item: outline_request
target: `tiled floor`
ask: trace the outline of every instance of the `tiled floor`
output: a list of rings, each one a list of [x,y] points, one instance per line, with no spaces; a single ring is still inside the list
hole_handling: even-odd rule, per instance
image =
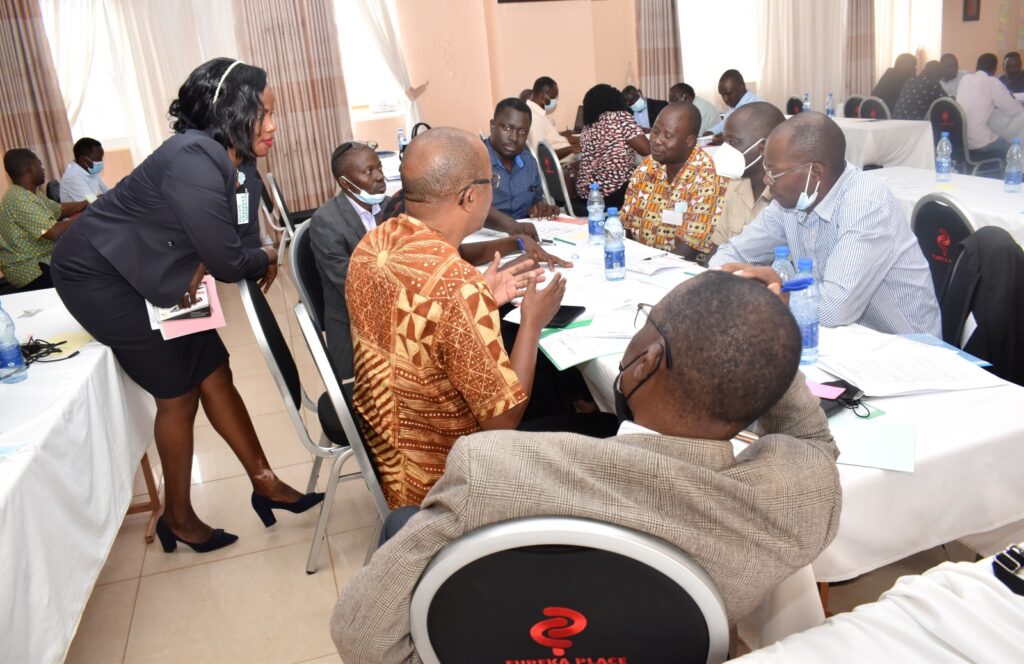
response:
[[[181,545],[173,554],[165,554],[157,542],[147,545],[142,541],[147,515],[127,516],[88,604],[66,661],[75,663],[142,662],[231,662],[340,663],[326,627],[340,588],[363,561],[377,516],[364,485],[360,481],[340,483],[317,573],[308,576],[304,569],[317,513],[316,509],[299,516],[279,512],[279,523],[265,530],[249,504],[250,486],[237,460],[201,413],[197,422],[192,495],[197,512],[209,523],[240,535],[237,544],[201,556]],[[311,470],[311,458],[301,446],[246,319],[236,287],[223,285],[219,291],[229,325],[221,334],[231,354],[236,383],[250,411],[271,464],[284,479],[303,491]],[[921,572],[947,559],[944,550],[938,547],[831,589],[831,611],[840,612],[877,598],[898,576]],[[311,395],[320,395],[322,387],[291,311],[297,295],[284,269],[268,297],[286,338],[290,340],[303,383]],[[315,416],[303,413],[314,439],[320,435]],[[974,559],[963,547],[951,548],[953,559]],[[320,491],[326,480],[326,471],[319,480]],[[150,457],[156,465],[159,459],[151,449]],[[136,493],[145,492],[139,482]]]

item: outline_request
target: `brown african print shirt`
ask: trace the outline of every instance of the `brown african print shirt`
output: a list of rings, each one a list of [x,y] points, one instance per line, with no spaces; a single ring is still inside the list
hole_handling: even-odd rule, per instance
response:
[[[725,194],[725,181],[717,175],[713,161],[707,152],[696,146],[686,163],[671,183],[667,178],[666,167],[648,156],[633,174],[625,195],[623,208],[620,215],[624,228],[630,232],[633,239],[646,245],[671,252],[678,239],[700,252],[707,253],[712,249],[712,236],[721,213]],[[665,223],[664,210],[681,212],[680,224]]]
[[[459,437],[482,430],[479,422],[495,417],[528,399],[501,343],[498,307],[481,273],[459,257],[457,249],[420,221],[403,215],[389,220],[365,235],[353,252],[347,278],[346,293],[354,348],[355,406],[365,422],[363,428],[390,507],[418,504],[442,475],[449,450]]]

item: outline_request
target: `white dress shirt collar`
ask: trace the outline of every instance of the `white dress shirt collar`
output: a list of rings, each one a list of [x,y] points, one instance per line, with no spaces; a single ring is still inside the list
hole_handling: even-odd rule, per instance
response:
[[[377,226],[376,216],[380,211],[380,205],[373,205],[371,210],[367,210],[356,200],[350,196],[347,192],[343,192],[343,194],[360,218],[367,233]]]

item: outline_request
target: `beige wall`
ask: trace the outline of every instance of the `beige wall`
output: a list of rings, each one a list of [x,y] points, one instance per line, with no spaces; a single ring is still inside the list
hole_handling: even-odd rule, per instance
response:
[[[636,72],[635,0],[567,0],[556,2],[499,3],[495,0],[398,0],[398,17],[407,64],[414,86],[428,80],[430,84],[419,101],[423,120],[433,125],[452,125],[472,131],[486,130],[496,102],[505,97],[517,95],[540,75],[549,75],[559,83],[560,101],[552,117],[559,128],[571,126],[586,89],[601,81],[624,87],[628,70]]]
[[[952,52],[957,58],[961,69],[970,72],[975,71],[977,57],[986,52],[995,53],[1000,60],[998,73],[1002,73],[1002,57],[1007,51],[1022,50],[1017,48],[1017,29],[1019,17],[1019,2],[1006,2],[1008,8],[1005,32],[1005,45],[1001,49],[999,43],[1000,0],[980,0],[980,21],[963,22],[963,0],[943,0],[942,53]]]

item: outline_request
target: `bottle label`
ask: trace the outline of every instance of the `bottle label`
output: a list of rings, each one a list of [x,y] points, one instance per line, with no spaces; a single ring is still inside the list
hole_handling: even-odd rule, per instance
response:
[[[807,322],[802,322],[798,321],[799,330],[800,330],[803,349],[810,349],[817,348],[818,344],[819,330],[819,321]]]
[[[7,369],[16,368],[22,366],[24,362],[19,345],[7,346],[0,346],[0,369]]]
[[[1005,178],[1004,183],[1012,185],[1020,185],[1022,181],[1022,171],[1018,170],[1011,170],[1007,169],[1005,174]]]
[[[588,228],[590,237],[599,235],[603,237],[605,221],[603,217],[590,217],[588,220]]]
[[[606,249],[605,254],[605,270],[622,269],[625,267],[625,250],[623,246],[617,249]]]

